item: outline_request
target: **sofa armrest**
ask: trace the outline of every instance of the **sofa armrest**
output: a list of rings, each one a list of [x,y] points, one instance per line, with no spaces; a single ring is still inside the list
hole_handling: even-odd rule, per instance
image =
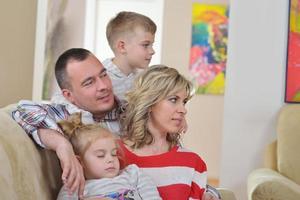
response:
[[[266,146],[264,153],[264,168],[269,168],[275,171],[278,171],[277,166],[277,140],[276,140]]]
[[[222,200],[236,200],[236,198],[233,192],[226,188],[217,188],[218,192],[220,193],[221,197]]]
[[[284,200],[300,200],[300,185],[299,185],[273,170],[265,168],[261,168],[253,171],[248,177],[248,200],[261,200],[265,199]]]

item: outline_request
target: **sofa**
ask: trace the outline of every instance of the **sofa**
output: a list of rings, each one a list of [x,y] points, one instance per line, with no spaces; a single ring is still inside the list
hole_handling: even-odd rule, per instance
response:
[[[257,169],[250,173],[248,177],[248,200],[300,200],[300,156],[298,155],[300,151],[300,105],[289,104],[283,106],[279,113],[276,130],[277,130],[277,140],[267,146],[265,152],[265,164],[264,168]]]
[[[52,151],[44,149],[41,149],[32,142],[31,138],[27,136],[23,130],[11,117],[11,111],[16,105],[10,105],[0,109],[0,186],[0,200],[55,200],[61,186],[61,171],[58,159]]]
[[[55,200],[61,187],[61,170],[59,161],[53,151],[38,147],[16,122],[11,117],[11,111],[17,106],[13,104],[0,109],[0,179],[0,200]],[[223,188],[218,188],[223,200],[236,200],[233,192]]]

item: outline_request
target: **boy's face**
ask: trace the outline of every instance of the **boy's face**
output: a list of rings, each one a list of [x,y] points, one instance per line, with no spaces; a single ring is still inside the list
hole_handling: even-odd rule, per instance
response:
[[[140,69],[144,69],[148,67],[153,55],[154,55],[155,51],[153,49],[153,45],[155,37],[152,33],[148,32],[146,32],[143,28],[139,27],[138,27],[136,28],[135,29],[134,34],[130,34],[124,42],[125,54],[128,65],[133,69],[139,68]]]
[[[84,172],[86,179],[90,179],[111,178],[117,176],[119,173],[120,167],[119,160],[117,154],[117,148],[115,140],[111,137],[106,137],[108,138],[100,138],[93,142],[86,151],[81,159],[82,159],[82,164],[84,171]]]

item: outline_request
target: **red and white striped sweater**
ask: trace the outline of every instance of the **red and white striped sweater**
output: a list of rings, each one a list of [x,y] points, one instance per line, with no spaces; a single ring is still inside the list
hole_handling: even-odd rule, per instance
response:
[[[170,151],[159,155],[147,156],[139,156],[133,153],[121,142],[120,146],[122,150],[126,160],[126,164],[135,164],[140,167],[143,172],[151,177],[156,185],[161,196],[165,200],[178,200],[197,199],[201,199],[206,187],[207,181],[207,170],[205,162],[196,154],[184,148],[177,146],[173,147]]]

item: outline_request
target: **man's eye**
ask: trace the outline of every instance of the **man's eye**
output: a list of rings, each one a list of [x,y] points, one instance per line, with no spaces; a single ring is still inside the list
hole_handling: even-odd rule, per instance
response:
[[[107,74],[108,73],[104,72],[102,73],[101,73],[99,77],[102,78],[107,76]]]
[[[104,158],[104,155],[97,155],[98,158]]]
[[[92,82],[94,81],[91,80],[87,81],[82,85],[87,86],[88,86],[92,84]]]

